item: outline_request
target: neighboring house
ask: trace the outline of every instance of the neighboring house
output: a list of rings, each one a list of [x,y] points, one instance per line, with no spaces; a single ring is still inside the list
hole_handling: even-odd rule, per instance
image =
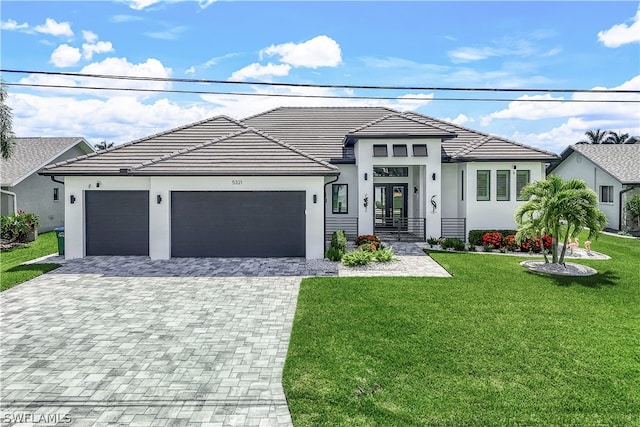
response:
[[[49,231],[64,224],[64,184],[60,182],[54,182],[48,177],[38,175],[39,171],[48,164],[59,162],[82,155],[94,152],[93,148],[83,137],[36,137],[32,138],[15,138],[15,147],[11,157],[7,160],[2,159],[0,172],[1,180],[0,214],[5,215],[21,210],[37,214],[39,218],[39,231]]]
[[[597,193],[600,207],[607,217],[609,229],[626,230],[633,224],[630,220],[626,225],[625,202],[635,194],[640,194],[640,143],[626,143],[624,144],[576,144],[570,146],[562,152],[560,162],[550,167],[548,173],[557,175],[566,180],[572,178],[582,179]]]
[[[326,240],[334,229],[345,229],[350,236],[373,233],[422,240],[429,237],[454,236],[465,238],[469,229],[515,228],[513,216],[522,186],[545,177],[545,164],[557,159],[558,155],[415,113],[404,113],[381,107],[336,107],[314,108],[295,107],[274,109],[239,121],[221,115],[48,167],[43,174],[66,177],[66,257],[75,258],[90,255],[147,255],[154,259],[200,256],[305,256],[310,259],[323,258]]]

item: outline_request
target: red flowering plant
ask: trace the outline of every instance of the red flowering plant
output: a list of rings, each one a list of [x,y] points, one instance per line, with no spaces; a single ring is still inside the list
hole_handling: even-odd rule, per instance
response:
[[[503,242],[504,248],[505,246],[508,251],[516,251],[519,247],[519,246],[516,241],[515,235],[508,235],[504,237]]]
[[[502,247],[503,237],[501,233],[499,232],[491,232],[489,233],[485,233],[482,240],[483,246],[491,246],[496,249],[500,249]]]
[[[374,250],[376,250],[380,247],[381,243],[380,239],[377,236],[373,235],[361,235],[357,237],[355,242],[356,246],[360,247],[364,245],[370,245],[372,246]]]

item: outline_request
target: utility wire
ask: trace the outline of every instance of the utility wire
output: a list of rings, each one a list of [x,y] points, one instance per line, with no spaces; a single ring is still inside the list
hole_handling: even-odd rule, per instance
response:
[[[431,101],[470,101],[493,102],[561,102],[584,103],[639,103],[640,100],[621,100],[605,99],[601,100],[567,99],[520,99],[498,98],[438,97],[432,97],[404,96],[400,97],[382,96],[352,96],[330,95],[285,94],[265,93],[229,92],[197,90],[161,89],[135,88],[116,88],[110,87],[88,86],[57,85],[49,84],[20,83],[5,83],[5,86],[50,88],[61,89],[114,91],[137,92],[168,93],[198,94],[266,97],[301,98],[338,99],[358,99],[381,100],[408,100]]]
[[[640,94],[640,90],[604,89],[551,89],[515,88],[478,88],[470,87],[466,88],[452,87],[399,86],[367,85],[314,84],[265,82],[253,81],[240,81],[197,79],[173,78],[95,74],[49,71],[28,70],[0,69],[0,72],[9,73],[81,77],[120,80],[186,83],[213,84],[241,85],[284,87],[351,89],[390,90],[414,90],[437,91],[495,92],[576,93],[621,94]]]

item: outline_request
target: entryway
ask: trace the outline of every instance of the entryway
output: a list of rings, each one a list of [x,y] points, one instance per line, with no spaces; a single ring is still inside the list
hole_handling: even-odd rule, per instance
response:
[[[377,231],[389,231],[404,227],[406,230],[406,221],[408,209],[407,208],[407,196],[408,184],[404,183],[374,183],[374,226]]]

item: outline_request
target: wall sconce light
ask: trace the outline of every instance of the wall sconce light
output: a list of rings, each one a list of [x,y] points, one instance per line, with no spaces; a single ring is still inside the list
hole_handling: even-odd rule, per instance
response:
[[[156,198],[157,204],[161,204],[162,200],[162,197],[159,193]]]
[[[414,187],[414,193],[415,195],[418,191],[418,189],[415,185]]]
[[[517,166],[515,165],[513,165],[513,169],[516,170]]]
[[[368,173],[364,173],[364,179],[365,181],[368,180]]]
[[[435,181],[436,179],[436,173],[433,173],[432,176],[432,180]]]
[[[101,182],[99,181],[97,182],[96,183],[96,188],[100,188],[101,186]]]
[[[70,203],[73,204],[75,203],[76,199],[77,198],[73,195],[70,195]]]
[[[314,194],[313,197],[313,203],[316,204],[317,202],[317,194]]]

